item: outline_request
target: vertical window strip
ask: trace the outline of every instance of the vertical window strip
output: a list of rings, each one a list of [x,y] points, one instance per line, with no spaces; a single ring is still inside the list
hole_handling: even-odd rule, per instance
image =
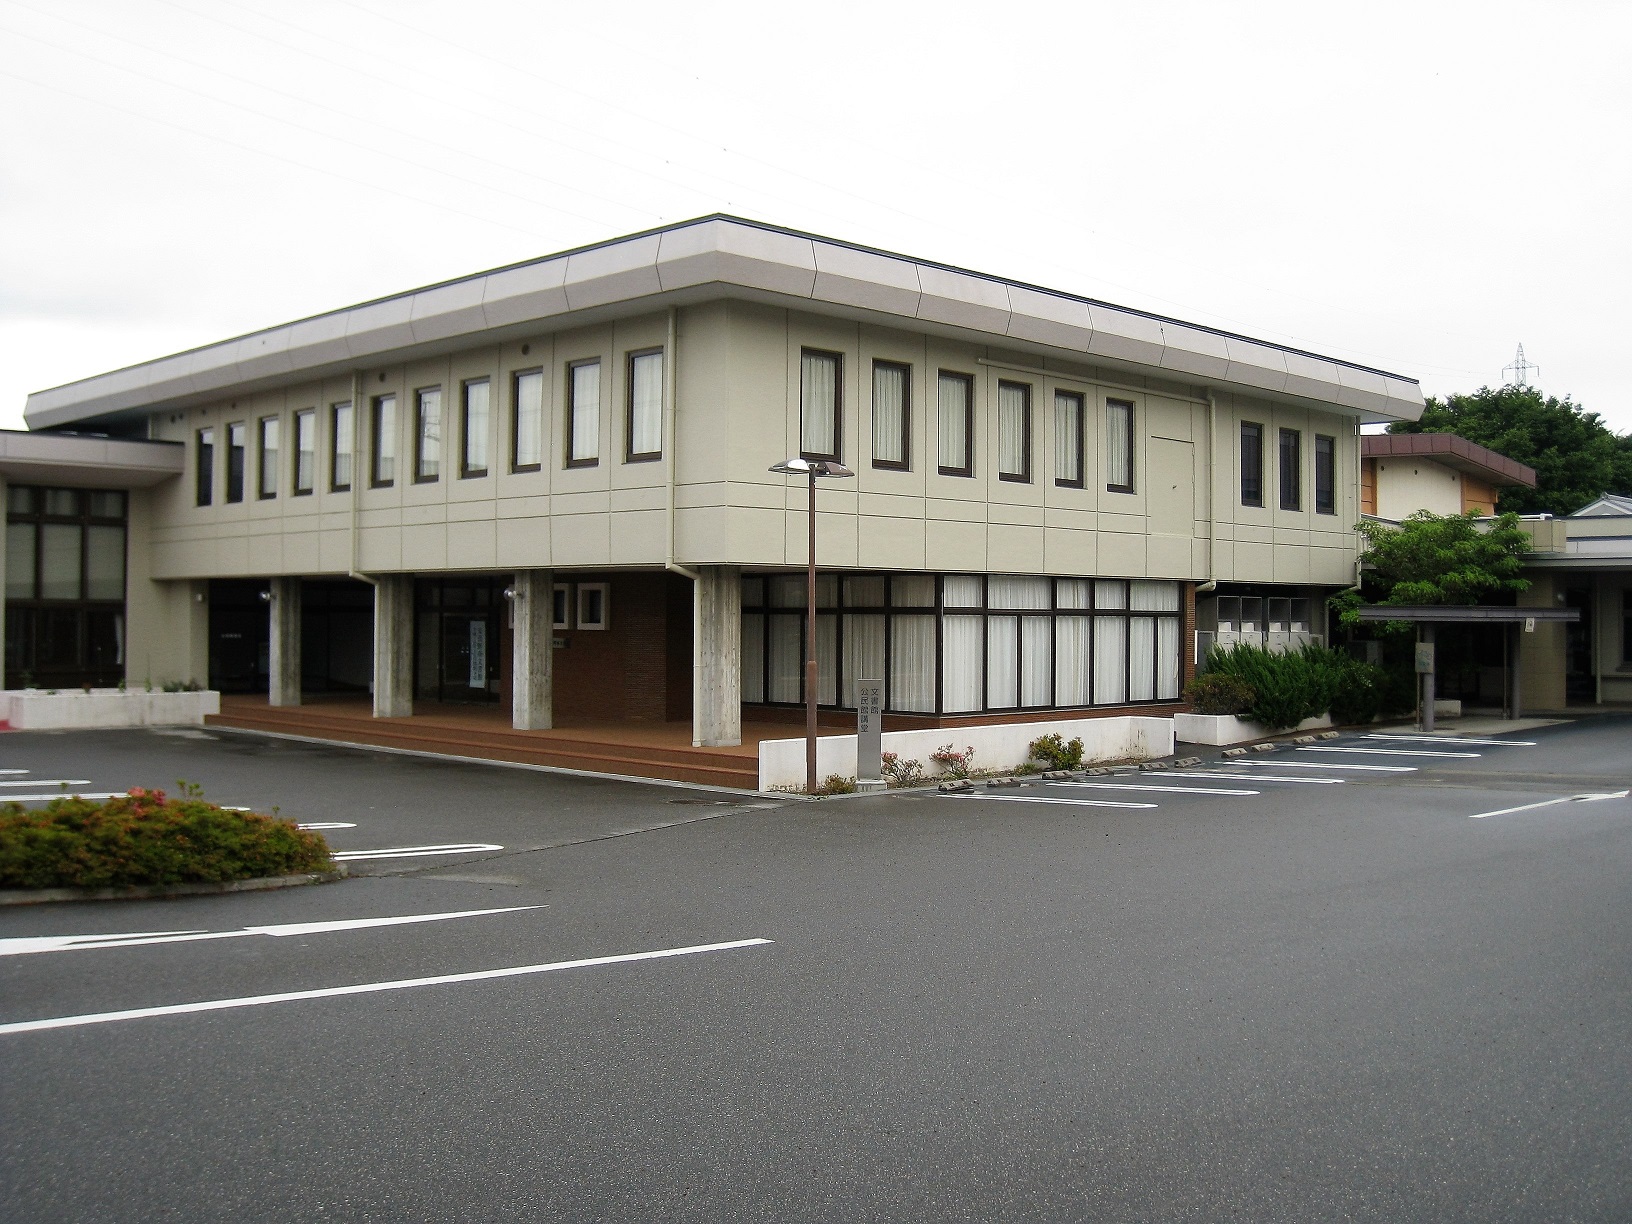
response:
[[[1134,404],[1118,400],[1106,400],[1106,454],[1108,491],[1130,493],[1134,492]]]
[[[348,491],[352,488],[353,476],[354,429],[353,406],[348,400],[331,405],[331,491],[338,492]]]
[[[937,413],[938,425],[938,472],[943,475],[967,477],[973,475],[971,446],[973,403],[973,380],[970,376],[942,371],[938,377]]]
[[[1242,505],[1262,507],[1263,503],[1263,428],[1261,424],[1243,421],[1240,426],[1240,472]]]
[[[417,390],[415,411],[416,427],[415,469],[415,482],[433,482],[439,479],[442,436],[442,395],[440,387]]]
[[[257,486],[258,496],[263,499],[276,497],[278,485],[278,459],[280,444],[280,417],[263,417],[258,423],[258,473]]]
[[[839,354],[804,350],[801,355],[800,386],[800,439],[801,455],[806,458],[840,460],[839,434],[840,406],[839,384],[841,363]]]
[[[196,467],[195,481],[196,505],[207,506],[213,502],[214,450],[215,431],[212,426],[197,430],[195,455]]]
[[[1282,510],[1301,511],[1301,430],[1282,428],[1279,432],[1279,503]]]
[[[296,412],[294,419],[294,447],[293,492],[297,495],[312,494],[315,484],[316,452],[316,409],[307,409]]]
[[[662,445],[662,424],[664,377],[664,353],[658,351],[631,355],[629,361],[629,371],[626,460],[631,462],[661,459]]]
[[[243,422],[228,424],[226,428],[227,440],[227,474],[226,501],[230,503],[242,502],[244,498],[246,473],[247,427]]]
[[[1000,381],[998,388],[999,459],[999,479],[1014,482],[1031,482],[1031,387],[1026,384]]]
[[[388,395],[374,397],[371,427],[371,484],[376,487],[388,487],[394,484],[397,446],[396,411],[396,396]]]
[[[594,466],[599,461],[600,389],[600,361],[589,361],[569,365],[568,382],[568,422],[567,467]]]
[[[1335,492],[1336,456],[1336,437],[1316,434],[1315,439],[1315,512],[1322,514],[1336,514]]]
[[[461,393],[461,478],[482,477],[488,475],[491,452],[491,393],[489,379],[472,379],[463,383]]]
[[[1084,444],[1083,426],[1084,397],[1077,393],[1055,391],[1055,484],[1061,487],[1083,488]]]
[[[513,380],[513,471],[527,471],[540,469],[542,459],[544,374],[540,369],[515,373]]]
[[[910,367],[899,363],[876,360],[873,365],[873,467],[904,470],[909,467],[910,393]]]

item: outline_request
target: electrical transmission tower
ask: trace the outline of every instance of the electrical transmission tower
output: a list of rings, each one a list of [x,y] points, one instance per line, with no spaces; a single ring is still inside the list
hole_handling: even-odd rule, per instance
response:
[[[1513,376],[1509,381],[1511,385],[1526,387],[1530,385],[1529,377],[1532,373],[1539,374],[1539,366],[1526,361],[1522,343],[1517,347],[1517,354],[1514,362],[1504,367],[1502,372],[1505,378],[1511,370]]]

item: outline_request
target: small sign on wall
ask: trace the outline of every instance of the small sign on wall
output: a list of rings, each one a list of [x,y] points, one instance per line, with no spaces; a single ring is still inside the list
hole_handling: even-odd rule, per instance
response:
[[[1433,673],[1435,669],[1435,643],[1417,643],[1415,647],[1415,672],[1420,675]]]
[[[488,626],[486,620],[472,620],[469,624],[469,667],[468,686],[473,689],[485,689],[487,682],[487,632]]]

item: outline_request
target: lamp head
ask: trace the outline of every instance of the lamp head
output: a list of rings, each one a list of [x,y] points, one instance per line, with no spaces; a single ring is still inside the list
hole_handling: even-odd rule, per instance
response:
[[[773,473],[788,475],[813,475],[819,477],[853,477],[854,472],[835,460],[814,460],[796,456],[772,466],[768,470]]]

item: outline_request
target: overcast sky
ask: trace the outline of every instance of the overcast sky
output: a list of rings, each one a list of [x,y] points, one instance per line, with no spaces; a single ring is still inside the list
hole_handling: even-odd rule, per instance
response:
[[[458,0],[0,0],[0,427],[20,427],[25,393],[365,299],[718,210],[1093,296],[1416,376],[1430,395],[1499,385],[1521,342],[1540,386],[1632,431],[1625,348],[1632,325],[1631,3],[1070,3],[572,4]]]

